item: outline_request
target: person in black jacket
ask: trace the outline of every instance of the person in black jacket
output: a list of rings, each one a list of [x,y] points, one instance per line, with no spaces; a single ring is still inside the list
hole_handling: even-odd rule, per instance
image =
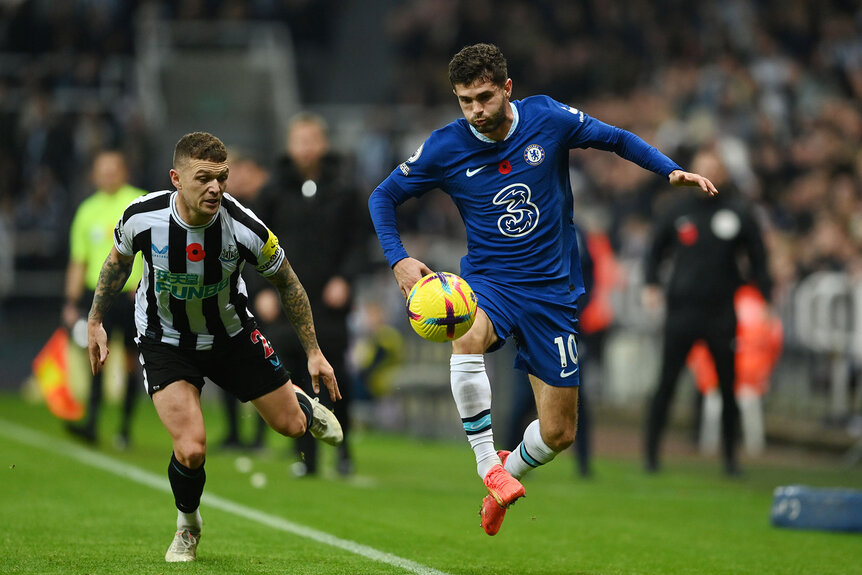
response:
[[[739,413],[734,393],[735,373],[735,357],[734,344],[737,322],[734,306],[734,295],[740,284],[752,282],[769,302],[772,283],[768,271],[767,256],[758,223],[749,207],[735,194],[720,155],[715,149],[709,148],[696,153],[692,170],[708,177],[721,192],[718,196],[708,197],[690,194],[675,202],[656,222],[653,240],[645,261],[645,286],[643,296],[645,307],[655,309],[661,307],[660,266],[668,251],[673,253],[671,275],[666,290],[666,318],[659,383],[650,403],[647,417],[645,466],[649,473],[659,469],[659,446],[678,379],[692,345],[698,340],[704,340],[714,359],[723,403],[722,422],[723,460],[725,473],[738,476],[739,468],[735,453]],[[747,273],[745,278],[738,261],[741,254],[747,255]]]
[[[353,282],[365,265],[364,251],[369,233],[364,207],[348,161],[331,151],[324,118],[303,111],[293,118],[288,126],[285,155],[276,166],[271,184],[263,190],[257,204],[279,239],[287,256],[301,276],[313,309],[318,339],[342,382],[349,379],[346,359],[349,340],[347,322],[353,299]],[[308,390],[311,384],[305,369],[305,361],[299,341],[288,322],[279,321],[280,329],[269,333],[280,350],[297,383]],[[345,439],[338,449],[337,471],[344,476],[353,471],[349,448],[349,411],[351,384],[342,384],[342,401],[335,403],[334,410],[343,427]],[[296,440],[298,459],[292,469],[296,475],[314,474],[317,470],[317,448],[311,436]],[[265,310],[275,294],[270,290],[259,293],[254,303],[258,312]],[[280,313],[277,307],[270,305],[273,310]]]

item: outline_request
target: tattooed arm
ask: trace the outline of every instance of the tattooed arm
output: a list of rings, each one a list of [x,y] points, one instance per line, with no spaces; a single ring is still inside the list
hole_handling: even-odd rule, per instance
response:
[[[307,354],[319,349],[309,300],[306,292],[293,269],[285,259],[277,272],[268,278],[277,290],[282,307],[295,329],[303,348]]]
[[[102,324],[104,316],[122,289],[131,274],[134,258],[120,254],[114,246],[102,266],[93,302],[88,318],[88,346],[91,369],[94,374],[98,373],[103,366],[109,352],[107,344],[107,334]]]
[[[293,326],[308,357],[308,372],[311,377],[314,392],[319,394],[320,386],[318,382],[322,379],[333,401],[341,398],[333,369],[320,350],[315,331],[310,303],[305,290],[296,274],[286,259],[277,272],[268,278],[277,290],[282,307]]]

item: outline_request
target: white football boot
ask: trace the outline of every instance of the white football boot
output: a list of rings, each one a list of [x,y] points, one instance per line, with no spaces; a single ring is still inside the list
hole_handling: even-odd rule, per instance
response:
[[[332,445],[339,445],[343,440],[343,431],[341,425],[332,411],[320,403],[318,398],[312,398],[301,388],[294,384],[295,391],[309,399],[311,401],[313,409],[312,420],[310,427],[310,431],[313,437],[326,443]]]
[[[200,533],[193,533],[188,528],[177,531],[171,544],[165,556],[166,562],[190,562],[196,560],[196,550],[200,537]]]

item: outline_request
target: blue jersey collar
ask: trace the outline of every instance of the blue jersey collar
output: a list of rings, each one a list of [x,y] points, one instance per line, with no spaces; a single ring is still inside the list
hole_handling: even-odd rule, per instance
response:
[[[514,103],[510,102],[510,106],[513,112],[514,119],[513,120],[512,125],[505,138],[504,141],[508,139],[515,131],[519,122],[519,115],[518,110]],[[468,126],[472,133],[480,140],[489,143],[496,143],[496,141],[478,132],[472,125],[468,123]]]

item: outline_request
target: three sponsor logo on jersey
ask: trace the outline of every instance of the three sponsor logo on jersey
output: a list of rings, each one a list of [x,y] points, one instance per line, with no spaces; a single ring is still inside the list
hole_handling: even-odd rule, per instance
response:
[[[502,234],[509,237],[521,237],[529,234],[534,230],[539,220],[539,209],[532,201],[530,187],[524,183],[515,183],[505,187],[497,193],[492,202],[497,205],[505,206],[505,213],[497,220],[497,227]],[[527,165],[533,167],[538,166],[544,162],[546,155],[545,151],[541,145],[533,143],[524,147],[523,158]],[[410,165],[418,160],[424,148],[424,143],[406,161],[399,165],[399,169],[405,176],[409,175],[411,170]],[[511,161],[504,159],[497,164],[497,171],[503,175],[508,175],[514,170]],[[485,164],[479,166],[467,167],[465,172],[466,178],[473,178],[490,165]],[[576,114],[576,110],[569,110]]]

